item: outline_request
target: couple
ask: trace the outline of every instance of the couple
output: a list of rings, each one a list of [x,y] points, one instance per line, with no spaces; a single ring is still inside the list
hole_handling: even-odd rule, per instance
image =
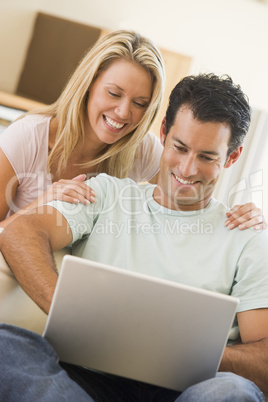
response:
[[[216,377],[192,387],[181,393],[60,363],[51,346],[39,335],[22,329],[2,324],[0,331],[1,378],[0,395],[6,401],[26,400],[53,401],[77,400],[82,401],[217,401],[264,401],[262,392],[267,392],[268,376],[267,370],[268,346],[268,269],[267,232],[230,230],[224,225],[227,209],[212,197],[213,191],[223,169],[231,167],[240,157],[244,138],[250,124],[250,108],[243,92],[229,77],[221,78],[211,74],[186,77],[172,91],[167,111],[160,130],[160,137],[163,148],[157,185],[148,184],[138,185],[129,178],[119,179],[106,174],[101,174],[82,184],[93,190],[96,195],[95,202],[75,205],[56,200],[11,222],[0,235],[0,248],[10,267],[25,292],[48,314],[57,278],[52,252],[75,242],[73,254],[124,268],[141,272],[235,296],[240,299],[237,315]],[[153,233],[154,225],[172,227],[179,221],[178,228],[194,225],[201,220],[213,229],[206,233],[162,232]],[[107,220],[113,223],[125,223],[119,236],[116,240],[112,233],[96,233],[96,225],[104,225]],[[151,234],[138,229],[145,224],[151,229]],[[132,222],[131,231],[127,230],[129,218]]]

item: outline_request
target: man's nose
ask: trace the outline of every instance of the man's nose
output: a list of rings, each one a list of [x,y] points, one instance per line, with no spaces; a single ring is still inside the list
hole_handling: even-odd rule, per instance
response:
[[[195,155],[187,154],[182,159],[180,163],[180,171],[181,173],[185,178],[196,175],[196,174],[198,170],[197,161]]]

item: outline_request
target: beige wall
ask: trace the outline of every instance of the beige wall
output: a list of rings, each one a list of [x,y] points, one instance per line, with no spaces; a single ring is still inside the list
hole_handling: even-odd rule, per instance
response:
[[[264,109],[268,109],[267,95],[268,91],[268,80],[267,76],[268,64],[267,40],[268,36],[268,6],[254,0],[190,0],[131,0],[8,0],[0,0],[0,90],[11,92],[15,90],[33,25],[35,11],[41,11],[108,29],[129,28],[135,29],[146,35],[151,36],[159,46],[193,57],[192,72],[197,73],[201,71],[213,71],[219,74],[228,73],[238,82],[249,96],[252,105]]]

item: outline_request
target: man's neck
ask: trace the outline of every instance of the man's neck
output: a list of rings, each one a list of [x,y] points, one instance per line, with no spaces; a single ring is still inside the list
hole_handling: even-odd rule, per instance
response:
[[[208,197],[204,199],[200,200],[195,200],[194,198],[191,200],[188,199],[186,200],[182,198],[175,198],[175,196],[173,200],[170,196],[165,193],[159,184],[158,183],[154,190],[153,195],[153,199],[160,205],[168,209],[176,211],[196,211],[201,210],[207,207],[212,198],[211,195]]]

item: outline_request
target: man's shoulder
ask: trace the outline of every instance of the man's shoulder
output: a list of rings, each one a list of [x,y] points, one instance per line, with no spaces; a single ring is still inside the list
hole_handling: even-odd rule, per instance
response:
[[[94,186],[100,186],[104,188],[106,187],[110,187],[121,188],[127,185],[130,186],[137,186],[136,182],[129,178],[125,178],[121,179],[114,176],[109,175],[105,173],[100,173],[100,174],[85,181],[85,183],[91,187]]]
[[[133,179],[129,178],[118,178],[114,176],[111,176],[105,173],[101,173],[96,176],[91,178],[85,182],[85,183],[91,187],[95,186],[100,187],[104,188],[102,189],[109,188],[113,188],[117,190],[126,189],[140,189],[141,191],[149,186],[153,186],[153,185],[149,183],[141,184],[136,183]]]
[[[115,200],[124,199],[124,202],[127,198],[130,202],[134,200],[136,204],[137,199],[143,199],[147,197],[147,188],[154,185],[148,183],[144,185],[138,184],[130,178],[126,178],[120,179],[116,177],[102,173],[88,180],[85,183],[94,190],[100,201],[105,202],[108,200],[106,199]]]
[[[206,208],[202,210],[200,210],[200,215],[203,215],[205,219],[207,219],[220,224],[220,223],[224,224],[224,222],[227,218],[226,213],[228,212],[228,208],[223,203],[219,201],[214,198],[212,198]]]
[[[212,197],[208,206],[206,209],[209,211],[217,211],[217,213],[220,213],[224,214],[228,211],[228,207],[220,201]]]
[[[237,228],[231,230],[224,226],[224,223],[227,218],[226,214],[229,210],[229,208],[221,202],[213,198],[210,203],[207,209],[206,219],[210,221],[213,225],[215,232],[218,231],[222,233],[226,240],[228,239],[232,242],[236,243],[237,242],[241,244],[245,244],[250,241],[254,238],[257,239],[253,241],[266,242],[268,243],[268,230],[256,231],[253,227],[245,230],[241,230]]]

